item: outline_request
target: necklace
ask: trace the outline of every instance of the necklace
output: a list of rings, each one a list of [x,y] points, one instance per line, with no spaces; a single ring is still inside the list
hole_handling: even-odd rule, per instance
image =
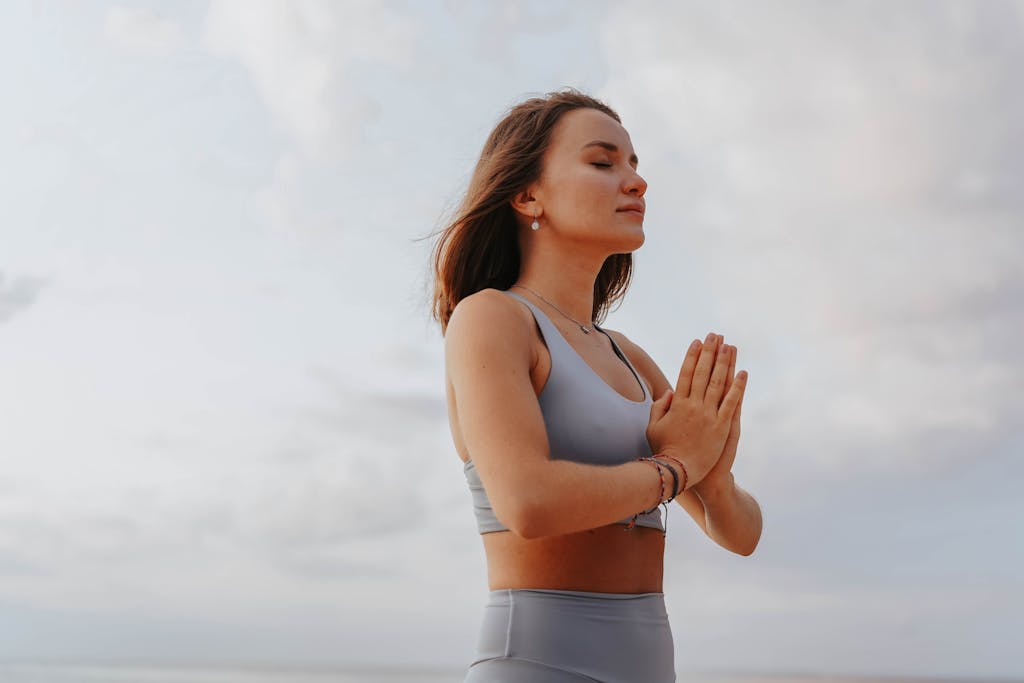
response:
[[[587,327],[562,311],[556,306],[545,298],[533,290],[519,284],[515,284],[511,287],[519,287],[529,291],[556,309],[559,313],[579,326],[584,333],[589,334],[592,329]],[[592,321],[592,324],[595,328],[597,324]]]

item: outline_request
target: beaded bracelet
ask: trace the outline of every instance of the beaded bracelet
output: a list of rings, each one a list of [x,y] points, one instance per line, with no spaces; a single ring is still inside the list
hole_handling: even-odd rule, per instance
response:
[[[648,514],[655,511],[659,505],[661,505],[665,498],[665,481],[662,469],[662,465],[652,457],[643,456],[636,459],[639,461],[649,462],[654,465],[658,472],[661,485],[658,501],[653,507],[638,514]]]
[[[673,493],[667,500],[663,501],[664,505],[668,503],[675,499],[678,494],[679,490],[679,481],[678,474],[675,469],[675,468],[665,464],[665,467],[671,472],[673,479]]]
[[[662,500],[662,504],[670,502],[676,498],[683,489],[680,485],[678,474],[674,468],[665,463],[662,464],[666,467],[673,476],[673,492],[671,496]],[[657,462],[656,457],[672,457],[670,456],[662,456],[660,454],[654,456],[638,458],[638,460],[647,460]],[[683,486],[685,486],[686,479],[685,467],[684,469],[684,479]],[[681,467],[683,465],[679,463]]]
[[[647,510],[634,514],[630,522],[624,529],[628,531],[633,529],[640,514],[648,514],[656,510],[659,505],[665,506],[665,527],[662,535],[667,535],[667,503],[674,499],[678,493],[679,489],[678,475],[673,468],[666,465],[665,466],[672,474],[674,483],[672,496],[665,500],[665,481],[662,470],[662,466],[653,456],[642,456],[635,459],[638,461],[650,462],[654,465],[658,472],[661,486],[659,494],[659,502],[653,507]]]
[[[663,453],[653,455],[654,458],[661,457],[670,459],[677,463],[681,469],[683,474],[683,485],[677,489],[677,495],[686,490],[686,486],[688,482],[688,473],[683,463],[673,456]]]
[[[661,470],[661,466],[652,458],[642,456],[635,459],[638,461],[648,461],[652,462],[658,471],[661,488],[659,495],[659,502],[664,496],[664,479]],[[639,514],[646,514],[657,508],[657,503],[654,508],[634,514],[629,524],[623,529],[628,531],[633,529]]]

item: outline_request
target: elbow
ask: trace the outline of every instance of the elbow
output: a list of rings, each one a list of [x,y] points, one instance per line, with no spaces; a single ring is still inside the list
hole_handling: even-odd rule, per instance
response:
[[[541,538],[548,535],[548,534],[540,524],[536,514],[524,519],[516,532],[525,539],[530,540]]]
[[[751,556],[755,551],[759,543],[760,537],[758,537],[754,542],[748,549],[744,549],[736,552],[740,555],[745,556]]]
[[[521,505],[514,503],[500,503],[492,499],[492,506],[494,515],[497,520],[505,529],[525,538],[530,538],[533,531],[532,525],[528,515]]]
[[[544,500],[534,490],[532,495],[524,495],[520,493],[515,496],[492,502],[495,507],[495,513],[507,528],[523,538],[531,540],[551,535],[549,507],[544,504]],[[527,487],[516,487],[519,492],[523,491]],[[500,512],[498,508],[500,502]]]
[[[540,538],[547,535],[544,525],[544,520],[540,510],[534,507],[519,505],[508,515],[508,522],[504,523],[509,529],[521,537],[530,540]]]

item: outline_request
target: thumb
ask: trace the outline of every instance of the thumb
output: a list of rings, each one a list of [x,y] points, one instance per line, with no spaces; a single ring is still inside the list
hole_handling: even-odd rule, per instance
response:
[[[661,419],[668,410],[670,406],[673,393],[670,387],[661,396],[661,397],[652,403],[651,414],[651,422],[655,422]]]

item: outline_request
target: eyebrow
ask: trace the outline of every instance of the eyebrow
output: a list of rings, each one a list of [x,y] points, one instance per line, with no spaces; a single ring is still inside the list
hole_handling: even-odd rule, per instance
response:
[[[619,148],[614,144],[606,141],[598,140],[594,140],[584,145],[581,149],[585,149],[592,146],[598,146],[613,152],[617,152]],[[635,153],[630,156],[630,161],[638,165],[638,158]]]

